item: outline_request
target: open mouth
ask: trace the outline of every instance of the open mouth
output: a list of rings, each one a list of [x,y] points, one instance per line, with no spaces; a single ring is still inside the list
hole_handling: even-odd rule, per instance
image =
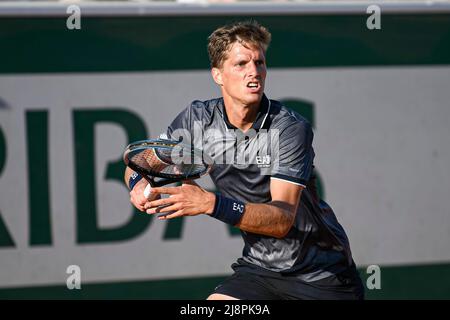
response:
[[[261,87],[259,82],[255,81],[251,81],[253,82],[250,82],[247,84],[247,88],[250,88],[252,91],[257,90]]]

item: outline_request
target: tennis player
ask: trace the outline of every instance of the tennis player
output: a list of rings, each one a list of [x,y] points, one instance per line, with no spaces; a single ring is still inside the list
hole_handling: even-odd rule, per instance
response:
[[[265,55],[272,36],[267,29],[253,20],[220,27],[210,35],[208,45],[212,77],[221,90],[222,97],[205,101],[194,101],[176,117],[167,130],[167,138],[179,139],[180,135],[191,135],[185,139],[197,140],[194,136],[200,132],[204,146],[215,160],[222,159],[210,170],[210,176],[220,193],[214,194],[203,189],[193,182],[186,182],[182,186],[153,188],[149,200],[142,194],[148,182],[128,168],[125,173],[125,180],[131,190],[130,194],[133,205],[149,214],[173,212],[158,219],[172,219],[177,217],[204,214],[239,228],[245,244],[242,257],[231,265],[235,273],[218,286],[208,298],[213,300],[242,299],[364,299],[364,291],[361,280],[353,262],[348,239],[330,207],[320,199],[316,191],[313,161],[315,155],[312,147],[313,135],[310,123],[298,114],[288,109],[277,101],[268,99],[264,93],[265,80],[267,72]],[[262,134],[273,138],[264,152],[254,144]],[[245,150],[250,150],[248,165],[236,161]],[[222,149],[216,146],[223,141],[233,142]],[[169,198],[160,198],[160,194],[169,194]],[[235,152],[229,152],[229,146],[234,147]]]

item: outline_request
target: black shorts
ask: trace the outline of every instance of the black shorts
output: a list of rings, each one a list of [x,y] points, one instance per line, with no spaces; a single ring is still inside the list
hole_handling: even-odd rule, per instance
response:
[[[306,282],[301,280],[294,275],[285,275],[260,268],[256,266],[237,264],[233,264],[233,268],[235,272],[232,276],[224,280],[224,282],[215,288],[214,293],[227,295],[242,300],[345,300],[360,300],[364,299],[364,287],[355,266],[354,265],[343,273],[312,282]]]

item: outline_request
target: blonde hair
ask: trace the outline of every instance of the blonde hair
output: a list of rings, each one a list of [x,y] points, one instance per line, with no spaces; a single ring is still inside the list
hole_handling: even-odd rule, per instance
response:
[[[271,34],[267,29],[254,20],[250,20],[226,25],[215,30],[208,38],[208,44],[207,48],[211,66],[213,68],[221,68],[224,62],[227,58],[227,54],[234,43],[238,42],[245,46],[249,46],[260,47],[265,53],[269,46],[271,39]]]

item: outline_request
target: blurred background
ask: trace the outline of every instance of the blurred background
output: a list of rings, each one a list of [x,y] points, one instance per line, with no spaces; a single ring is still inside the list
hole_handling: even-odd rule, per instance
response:
[[[201,0],[155,1],[28,1],[0,2],[0,299],[78,299],[204,299],[222,279],[232,272],[230,266],[241,254],[243,244],[238,231],[212,219],[200,216],[163,222],[132,210],[123,178],[122,152],[129,142],[157,136],[185,106],[195,99],[207,99],[221,95],[210,77],[206,45],[208,35],[218,26],[238,20],[255,19],[272,31],[273,41],[267,53],[268,73],[266,93],[270,98],[280,100],[309,119],[314,126],[316,158],[321,195],[332,207],[349,236],[354,257],[365,284],[368,299],[450,299],[450,293],[450,117],[450,1],[211,1]],[[76,275],[82,283],[80,289],[69,289]],[[207,177],[200,182],[211,191],[215,188]]]

